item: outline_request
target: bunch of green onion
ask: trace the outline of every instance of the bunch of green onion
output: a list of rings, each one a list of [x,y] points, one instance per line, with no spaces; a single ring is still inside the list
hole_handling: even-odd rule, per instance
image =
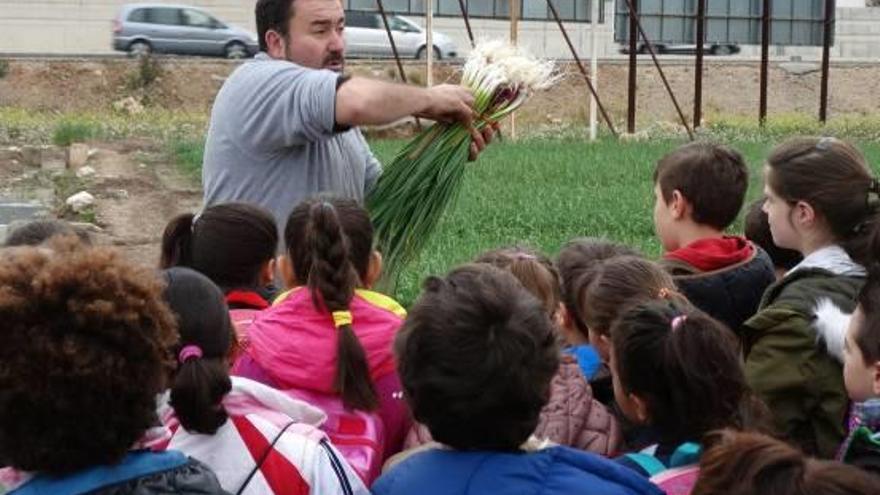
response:
[[[380,249],[384,255],[386,280],[395,281],[405,265],[417,257],[430,238],[448,205],[454,200],[460,189],[470,151],[471,132],[464,124],[438,123],[422,132],[403,148],[383,172],[367,201]],[[536,60],[520,49],[500,41],[487,41],[479,43],[469,56],[464,66],[461,84],[472,91],[475,98],[474,109],[477,115],[473,125],[479,131],[507,116],[523,104],[532,92],[549,87],[556,79],[552,62]]]

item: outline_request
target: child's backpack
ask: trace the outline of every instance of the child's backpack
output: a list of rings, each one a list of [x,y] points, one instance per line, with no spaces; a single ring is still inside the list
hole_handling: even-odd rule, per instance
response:
[[[368,487],[380,475],[383,459],[385,434],[384,425],[378,414],[346,409],[339,397],[298,389],[289,389],[284,392],[323,410],[327,416],[325,423],[320,427],[327,435],[333,444]]]
[[[639,466],[650,475],[650,480],[668,495],[689,495],[693,489],[699,475],[699,467],[698,462],[701,449],[699,444],[689,442],[679,446],[670,458],[668,465],[653,455],[644,452],[627,454],[624,456]]]

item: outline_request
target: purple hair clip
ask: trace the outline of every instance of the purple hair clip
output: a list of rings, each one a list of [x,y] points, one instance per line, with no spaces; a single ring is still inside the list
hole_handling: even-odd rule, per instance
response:
[[[202,349],[196,345],[188,345],[183,347],[179,353],[178,357],[178,361],[182,364],[191,359],[200,359],[203,355]]]

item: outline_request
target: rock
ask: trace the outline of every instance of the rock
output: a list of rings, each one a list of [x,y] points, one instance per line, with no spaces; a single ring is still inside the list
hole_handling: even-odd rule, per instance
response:
[[[779,68],[793,75],[805,75],[811,73],[820,71],[821,69],[820,65],[816,63],[807,63],[796,61],[790,62],[780,63]]]
[[[94,168],[90,166],[84,166],[76,170],[75,175],[79,178],[84,178],[93,176],[96,172]]]
[[[67,168],[74,170],[78,169],[84,166],[88,160],[89,156],[89,148],[87,145],[80,143],[73,143],[68,148],[66,156]]]
[[[78,213],[95,204],[95,197],[86,191],[81,191],[69,197],[65,202],[66,205],[70,207],[73,211]]]
[[[21,148],[20,153],[22,160],[26,165],[34,167],[42,167],[42,148],[35,146],[25,146]]]
[[[104,231],[102,228],[92,223],[86,222],[69,222],[70,226],[81,231],[92,233],[100,233]]]
[[[134,115],[139,114],[144,112],[144,106],[136,98],[129,96],[113,103],[113,109],[118,112]]]
[[[89,159],[90,159],[99,153],[101,151],[98,149],[93,148],[88,150],[88,154],[87,155]]]
[[[64,160],[58,158],[53,157],[49,158],[43,158],[41,167],[43,171],[47,171],[54,172],[64,172],[67,168]]]
[[[114,199],[123,200],[128,199],[130,196],[127,190],[123,189],[115,189],[113,190],[107,191],[107,196]]]

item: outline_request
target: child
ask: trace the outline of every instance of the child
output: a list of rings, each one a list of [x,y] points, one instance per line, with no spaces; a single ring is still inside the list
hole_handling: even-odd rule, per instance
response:
[[[378,412],[385,427],[385,457],[399,451],[410,422],[406,405],[402,400],[391,345],[406,313],[400,305],[386,296],[367,290],[380,276],[382,263],[380,254],[373,250],[373,229],[367,212],[353,200],[317,198],[305,201],[293,209],[286,226],[284,236],[288,252],[281,260],[281,273],[290,290],[279,297],[273,306],[260,315],[249,328],[250,344],[234,369],[235,374],[257,380],[276,388],[301,390],[339,396],[347,409]]]
[[[588,329],[590,342],[598,351],[603,361],[607,363],[610,357],[611,326],[626,307],[641,302],[658,299],[685,299],[676,292],[673,278],[655,262],[634,256],[618,256],[597,264],[582,275],[575,285],[575,291],[579,307],[579,313]]]
[[[656,476],[665,470],[697,464],[701,448],[700,441],[705,434],[715,429],[729,427],[739,429],[754,426],[753,408],[734,337],[721,324],[704,313],[685,304],[668,301],[652,301],[636,305],[624,312],[611,330],[612,342],[611,364],[616,402],[625,416],[634,423],[651,426],[659,442],[635,454],[628,454],[619,458],[619,462],[646,476]]]
[[[879,190],[860,152],[851,145],[832,138],[797,139],[784,143],[773,150],[765,167],[765,207],[774,243],[780,247],[798,250],[805,259],[765,292],[759,313],[745,323],[743,335],[746,375],[751,386],[774,414],[777,430],[809,454],[829,458],[834,455],[845,435],[844,426],[848,402],[840,365],[826,350],[825,340],[817,337],[816,308],[820,300],[828,299],[847,313],[854,309],[856,296],[864,283],[866,272],[858,262],[865,257],[868,227],[876,216],[873,198]]]
[[[662,494],[649,482],[596,455],[562,447],[551,447],[527,440],[538,424],[539,414],[548,398],[550,383],[558,365],[559,355],[554,326],[541,304],[511,274],[486,264],[473,264],[457,268],[444,278],[429,278],[395,343],[401,378],[415,418],[429,427],[432,436],[448,448],[435,448],[412,455],[381,477],[373,486],[374,495],[420,494],[425,495],[487,493],[500,495],[530,493],[551,495],[575,493],[610,494]]]
[[[177,317],[180,339],[172,348],[173,355],[177,356],[176,367],[170,378],[170,392],[161,397],[160,416],[173,435],[166,443],[168,448],[176,449],[201,461],[215,471],[222,486],[230,493],[249,494],[290,493],[308,487],[315,492],[331,494],[370,493],[317,427],[326,419],[321,411],[272,388],[244,378],[228,376],[227,356],[234,341],[231,324],[222,292],[206,276],[186,268],[173,268],[164,272],[167,283],[164,297]]]
[[[594,399],[590,385],[581,370],[583,365],[578,361],[583,354],[576,356],[564,351],[560,360],[560,367],[551,382],[551,393],[549,403],[542,409],[538,425],[533,435],[538,438],[606,456],[616,453],[620,442],[620,431],[617,422],[604,406]],[[516,247],[493,250],[480,255],[476,261],[494,266],[513,274],[522,285],[541,302],[546,312],[558,325],[561,309],[559,276],[551,261],[539,253],[527,248]],[[430,434],[425,426],[416,424],[407,437],[404,447],[410,449],[431,441]],[[598,365],[598,355],[592,351],[592,369]]]
[[[129,450],[156,421],[156,396],[163,388],[168,357],[166,350],[175,340],[175,319],[161,299],[162,284],[151,271],[124,263],[118,254],[108,248],[85,247],[69,238],[38,247],[7,248],[0,252],[0,314],[4,346],[0,346],[0,458],[6,467],[0,477],[0,490],[18,495],[87,493],[94,494],[225,494],[210,469],[176,451],[154,453],[144,450]]]
[[[843,348],[844,366],[844,381],[850,399],[855,402],[854,413],[849,434],[838,454],[838,460],[854,465],[880,475],[880,275],[875,268],[861,292],[858,299],[858,305],[850,321]]]
[[[581,279],[581,276],[593,266],[613,257],[627,255],[638,256],[637,252],[628,247],[602,239],[580,238],[569,241],[560,251],[556,263],[560,278],[562,306],[560,326],[563,332],[567,351],[577,356],[585,376],[592,381],[603,382],[607,381],[609,393],[604,401],[600,398],[601,402],[606,403],[611,400],[610,377],[605,363],[600,362],[598,367],[584,367],[582,363],[591,363],[598,352],[589,344],[589,332],[582,318],[578,313],[578,305],[575,287],[576,282],[589,283],[589,279]]]
[[[757,245],[768,254],[774,266],[776,280],[781,279],[785,274],[803,260],[803,256],[796,250],[786,249],[776,246],[773,241],[767,214],[764,210],[765,199],[761,198],[751,204],[745,217],[744,234],[747,239]]]
[[[25,246],[37,246],[57,236],[74,236],[81,242],[87,245],[92,244],[89,234],[84,230],[74,226],[67,222],[60,220],[35,220],[17,225],[13,221],[4,243],[4,247]]]
[[[736,218],[742,206],[748,183],[748,170],[741,155],[728,147],[709,143],[690,143],[679,148],[659,160],[654,173],[654,226],[665,251],[663,265],[675,278],[676,285],[693,304],[728,326],[737,335],[742,324],[757,311],[762,293],[774,280],[773,265],[766,252],[742,237],[725,235],[724,231]]]
[[[840,463],[816,460],[806,456],[796,448],[767,436],[754,433],[738,433],[730,431],[724,431],[712,435],[707,442],[710,446],[703,455],[700,464],[700,477],[690,495],[875,495],[880,480],[858,470]]]
[[[245,203],[225,203],[208,207],[198,214],[182,214],[171,220],[164,231],[161,249],[160,268],[166,269],[175,266],[185,266],[204,274],[224,291],[230,309],[261,310],[268,307],[273,295],[267,288],[274,278],[274,258],[278,243],[278,230],[270,213],[259,207]]]

